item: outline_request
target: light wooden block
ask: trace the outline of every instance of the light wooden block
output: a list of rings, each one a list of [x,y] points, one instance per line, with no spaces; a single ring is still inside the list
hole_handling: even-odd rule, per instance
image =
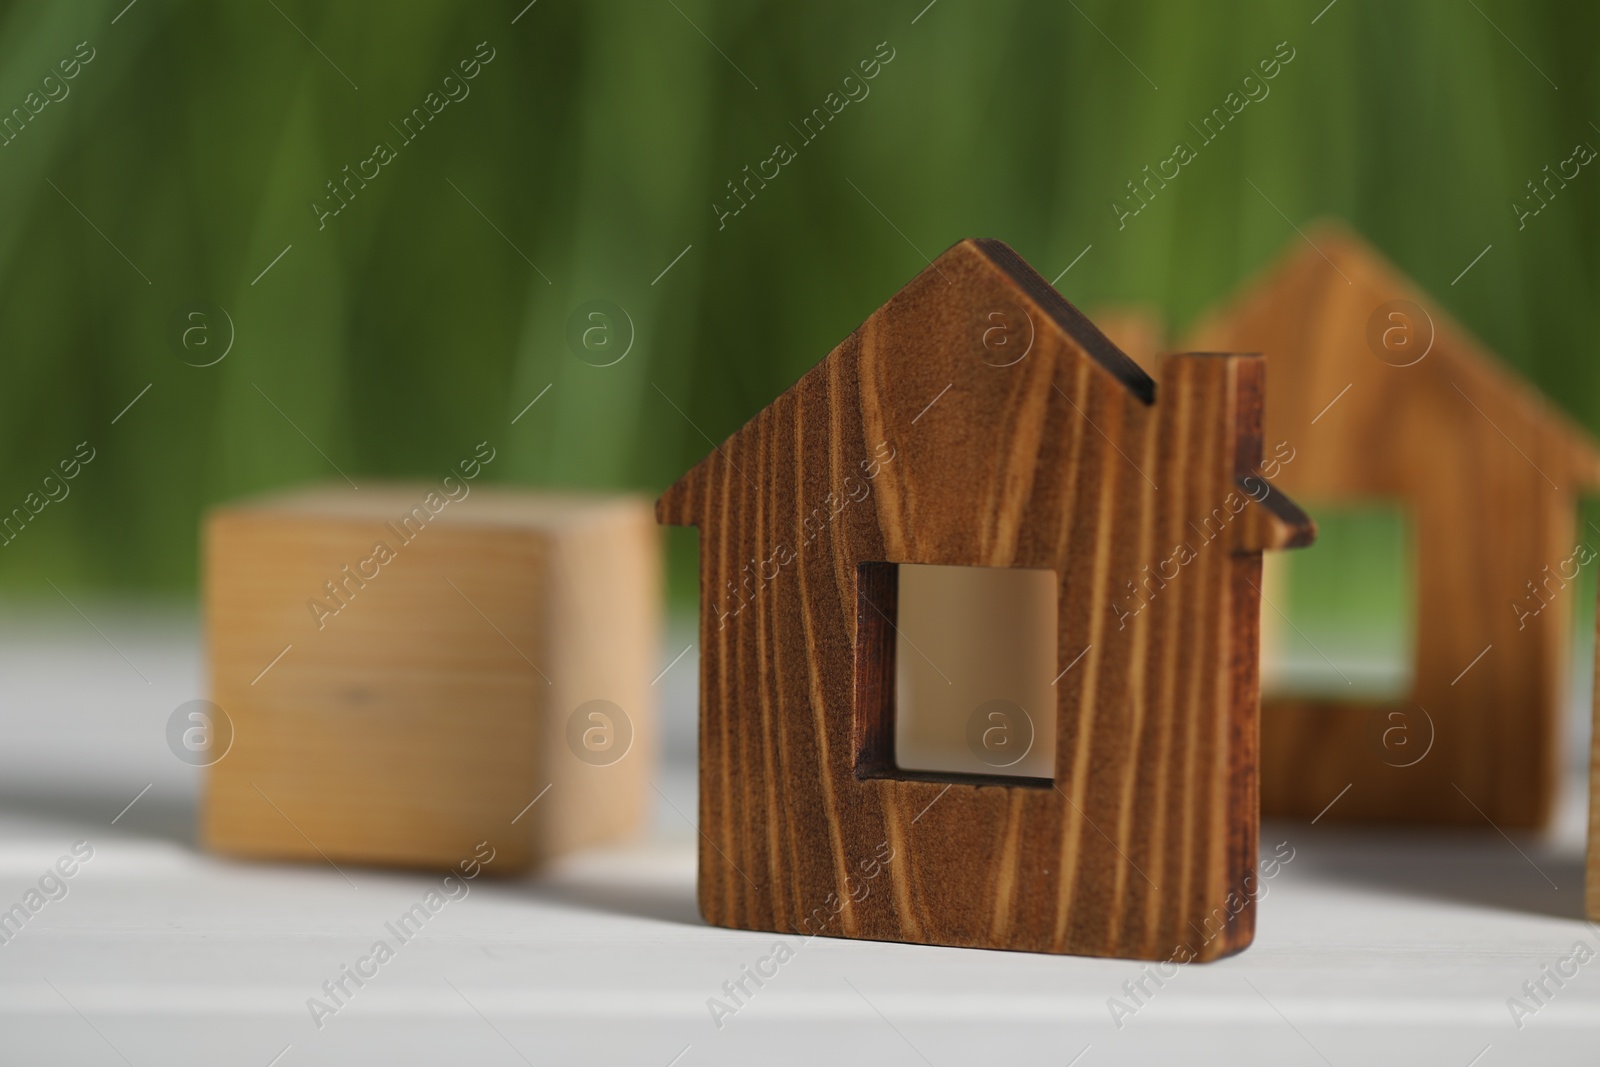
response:
[[[205,527],[204,590],[212,699],[232,722],[232,746],[209,770],[202,815],[202,839],[213,850],[246,856],[416,866],[453,866],[486,840],[496,849],[495,872],[521,870],[562,851],[629,836],[645,818],[656,735],[651,679],[656,665],[660,590],[659,534],[647,502],[635,498],[555,496],[459,484],[471,490],[457,501],[430,485],[318,489],[235,504],[211,512]]]
[[[1159,960],[1211,960],[1242,949],[1253,939],[1258,826],[1256,648],[1261,551],[1309,544],[1312,522],[1259,471],[1264,360],[1252,355],[1176,354],[1151,378],[1003,243],[969,239],[949,249],[814,367],[666,491],[657,504],[662,522],[699,528],[701,578],[700,910],[709,923],[739,929]],[[1004,671],[961,695],[982,729],[993,703],[1009,702],[1055,740],[1032,776],[913,768],[897,749],[897,657],[915,657],[954,693],[983,672],[965,670],[971,651]],[[1047,571],[1056,597],[949,598],[943,607],[899,589],[904,564]],[[1042,603],[1057,614],[1043,672],[1033,656],[984,652],[996,612],[1026,626]]]

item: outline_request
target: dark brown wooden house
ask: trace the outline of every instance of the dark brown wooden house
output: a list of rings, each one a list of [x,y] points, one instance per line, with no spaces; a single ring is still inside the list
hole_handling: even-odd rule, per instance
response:
[[[965,240],[943,254],[797,382],[664,493],[657,506],[662,522],[699,527],[701,564],[700,909],[709,922],[734,928],[1106,956],[1209,959],[1243,948],[1253,938],[1257,842],[1256,745],[1259,552],[1310,543],[1310,520],[1258,473],[1264,362],[1253,355],[1172,356],[1153,381],[1011,250],[995,240]],[[913,624],[987,641],[989,622],[959,611],[934,619],[897,616],[902,565],[1045,571],[1055,607],[1048,705],[1028,711],[1056,740],[1044,774],[1025,777],[902,769],[895,756],[897,657]]]

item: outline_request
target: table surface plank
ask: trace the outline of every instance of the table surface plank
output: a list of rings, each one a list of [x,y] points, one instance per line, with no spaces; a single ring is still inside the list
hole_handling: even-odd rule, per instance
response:
[[[0,909],[11,907],[76,840],[91,843],[94,855],[0,952],[0,1064],[242,1064],[631,1063],[644,1064],[873,1062],[952,1064],[1002,1059],[1012,1064],[1213,1063],[1593,1063],[1600,1040],[1600,964],[1585,964],[1518,1026],[1506,1002],[1582,943],[1600,952],[1600,931],[1581,920],[1584,792],[1575,772],[1555,830],[1541,838],[1482,831],[1410,832],[1274,822],[1263,826],[1263,855],[1283,841],[1294,856],[1267,885],[1255,946],[1231,960],[1180,968],[1138,1004],[1124,991],[1146,964],[757,934],[705,927],[695,909],[694,652],[663,678],[668,758],[654,778],[662,793],[648,838],[630,846],[572,856],[535,878],[471,881],[318,1027],[306,1002],[389,933],[385,927],[439,884],[439,877],[346,867],[252,864],[212,859],[192,846],[196,775],[166,751],[163,729],[172,708],[203,693],[193,619],[103,606],[86,610],[104,637],[77,618],[6,614],[0,630]],[[709,1002],[782,941],[785,959],[737,1010],[714,1019]],[[663,666],[694,638],[678,627],[663,644]],[[1113,1019],[1112,997],[1137,1010]]]

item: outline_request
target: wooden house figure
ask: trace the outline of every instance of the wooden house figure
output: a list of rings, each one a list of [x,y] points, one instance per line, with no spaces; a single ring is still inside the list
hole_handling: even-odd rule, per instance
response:
[[[741,929],[1145,959],[1212,959],[1245,948],[1253,938],[1258,826],[1256,759],[1258,589],[1261,550],[1309,544],[1314,530],[1302,511],[1258,473],[1264,362],[1258,356],[1195,354],[1166,359],[1159,382],[1145,374],[1014,252],[996,240],[964,240],[941,255],[818,364],[666,491],[656,505],[661,522],[699,527],[701,579],[699,907],[709,923]],[[994,773],[919,769],[898,750],[899,689],[912,682],[934,694],[962,692],[973,646],[1007,657],[1046,633],[1045,661],[1016,683],[1046,695],[1032,708],[967,689],[967,738]],[[932,571],[966,577],[972,587],[1043,583],[1044,623],[996,643],[991,634],[1007,621],[974,599],[946,601],[947,613],[907,607]],[[1052,738],[1032,774],[1002,773],[987,746],[1023,735]]]
[[[1261,784],[1263,815],[1484,825],[1486,818],[1502,828],[1544,826],[1551,813],[1561,771],[1559,752],[1576,575],[1600,547],[1591,530],[1579,538],[1578,495],[1600,483],[1600,451],[1585,433],[1486,351],[1365,242],[1340,226],[1322,225],[1191,333],[1188,343],[1264,352],[1271,382],[1264,423],[1268,451],[1285,442],[1296,458],[1282,469],[1278,484],[1313,510],[1377,503],[1399,508],[1411,529],[1415,616],[1409,693],[1381,700],[1263,696]]]

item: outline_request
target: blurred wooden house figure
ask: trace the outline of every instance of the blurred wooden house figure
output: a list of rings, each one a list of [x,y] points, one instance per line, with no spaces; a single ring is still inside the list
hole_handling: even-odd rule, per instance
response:
[[[1594,441],[1531,386],[1489,353],[1367,243],[1343,228],[1323,224],[1191,332],[1190,347],[1263,352],[1267,360],[1266,449],[1290,454],[1277,484],[1310,507],[1323,533],[1316,551],[1294,562],[1291,572],[1328,560],[1340,565],[1340,513],[1375,505],[1396,515],[1411,542],[1403,550],[1415,630],[1395,642],[1404,661],[1400,684],[1385,695],[1361,694],[1360,678],[1345,667],[1316,692],[1263,692],[1261,744],[1263,815],[1329,818],[1538,827],[1551,815],[1561,768],[1559,749],[1578,572],[1600,551],[1600,534],[1578,530],[1578,496],[1600,483],[1600,453]],[[1361,576],[1353,565],[1322,587],[1329,598]],[[1277,592],[1269,582],[1263,626],[1277,621]],[[1325,648],[1301,650],[1314,665]]]
[[[798,381],[667,490],[657,505],[663,523],[699,527],[701,572],[700,909],[710,923],[745,929],[1149,959],[1211,959],[1243,948],[1253,937],[1257,845],[1256,650],[1261,549],[1308,544],[1314,531],[1302,512],[1258,474],[1263,362],[1258,356],[1173,355],[1153,380],[1003,243],[968,239],[947,250]]]

